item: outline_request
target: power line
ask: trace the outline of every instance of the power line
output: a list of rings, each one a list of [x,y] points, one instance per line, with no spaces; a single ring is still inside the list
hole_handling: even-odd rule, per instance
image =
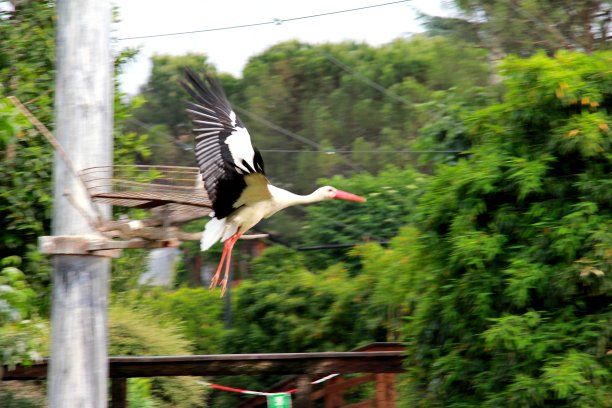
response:
[[[264,118],[245,109],[240,107],[233,104],[233,108],[239,112],[245,114],[253,119],[258,121],[263,124],[285,135],[300,141],[313,147],[319,150],[317,151],[328,152],[325,148],[317,142],[307,138],[298,134],[273,123],[270,121]],[[363,168],[344,156],[340,154],[339,156],[351,167],[356,171],[363,170]]]
[[[391,154],[395,153],[404,154],[415,154],[438,153],[468,153],[464,150],[330,150],[326,151],[318,150],[279,149],[260,149],[261,152],[270,153],[303,153],[301,152],[310,153],[328,154],[345,153],[371,153],[375,154],[379,153],[384,154]]]
[[[390,241],[388,240],[381,241],[368,241],[352,243],[344,244],[325,244],[306,246],[301,246],[296,248],[296,250],[301,251],[326,250],[339,249],[344,249],[351,248],[368,243],[376,243],[382,245],[388,245]]]
[[[232,107],[240,113],[245,114],[255,120],[263,124],[268,127],[281,133],[319,150],[321,149],[321,145],[315,141],[300,135],[290,130],[284,128],[270,121],[265,118],[247,110],[236,105],[232,103]]]
[[[411,0],[400,0],[391,2],[377,4],[355,8],[335,11],[284,19],[274,19],[271,21],[238,25],[189,31],[169,33],[147,35],[119,38],[118,40],[123,40],[146,39],[150,38],[172,36],[192,34],[208,32],[229,30],[274,24],[275,25],[281,25],[282,23],[320,17],[344,13],[380,7],[407,2]]]
[[[318,150],[283,149],[257,149],[263,153],[311,153],[332,155],[338,153],[348,154],[353,153],[389,154],[420,154],[443,153],[453,154],[468,153],[466,150],[343,150],[330,150],[326,151]],[[168,145],[158,144],[147,144],[147,146],[154,147],[168,147]],[[187,145],[183,146],[179,146],[185,150],[193,150],[193,148]]]
[[[391,91],[374,81],[359,73],[355,70],[346,64],[327,53],[321,51],[320,53],[327,59],[331,62],[335,64],[348,72],[356,78],[362,82],[379,91],[391,98],[407,105],[411,105],[413,103]]]

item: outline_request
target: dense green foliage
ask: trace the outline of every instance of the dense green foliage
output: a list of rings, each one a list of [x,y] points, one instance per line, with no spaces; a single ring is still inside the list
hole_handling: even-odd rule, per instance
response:
[[[519,55],[524,57],[532,55],[539,50],[544,50],[551,55],[558,50],[592,51],[609,49],[610,11],[610,2],[606,0],[537,0],[527,1],[483,0],[455,0],[460,15],[450,18],[426,16],[426,26],[433,35],[449,35],[463,40],[476,43],[489,49],[496,55],[505,54]]]
[[[196,354],[215,354],[223,351],[221,336],[224,328],[223,317],[223,308],[224,300],[219,297],[219,293],[203,288],[188,288],[184,287],[174,291],[167,291],[158,289],[133,291],[124,293],[117,298],[119,302],[131,305],[135,308],[144,308],[173,322],[180,322],[178,329],[184,337],[191,341],[191,351]]]
[[[440,166],[419,207],[420,227],[415,257],[397,273],[410,275],[410,287],[405,287],[415,307],[406,326],[410,380],[405,393],[407,406],[578,406],[583,407],[604,406],[612,397],[606,356],[610,337],[610,284],[611,204],[609,175],[612,169],[609,131],[612,79],[606,67],[611,56],[608,52],[590,55],[561,53],[553,59],[539,55],[527,60],[509,59],[502,66],[507,89],[503,102],[480,111],[469,120],[470,130],[479,140],[470,157],[454,166]]]
[[[26,272],[28,280],[39,297],[37,303],[41,306],[47,303],[49,269],[36,253],[36,238],[48,231],[50,226],[52,149],[5,97],[11,95],[19,98],[40,121],[50,127],[52,119],[54,57],[54,2],[50,1],[22,2],[15,12],[0,19],[0,41],[3,45],[0,50],[0,181],[0,257],[14,255],[23,259],[22,269]]]
[[[2,376],[2,366],[7,366],[12,370],[16,364],[29,364],[42,357],[46,348],[47,336],[47,324],[37,316],[34,307],[35,293],[27,283],[23,272],[18,268],[21,262],[18,257],[14,256],[0,259],[0,380]]]
[[[418,198],[426,190],[427,176],[409,167],[402,169],[390,166],[374,176],[367,173],[361,173],[349,178],[337,177],[327,180],[320,181],[320,184],[330,184],[340,189],[353,192],[367,198],[367,204],[361,204],[334,200],[307,207],[307,222],[299,231],[300,245],[305,248],[321,246],[326,247],[342,244],[357,244],[369,241],[384,243],[396,235],[400,227],[411,221],[412,209],[416,206]],[[323,269],[331,264],[350,259],[352,265],[356,265],[354,257],[347,257],[347,249],[328,249],[309,251],[306,260],[308,266],[314,269]]]
[[[44,398],[37,396],[34,399],[30,396],[26,397],[19,394],[27,394],[22,387],[16,387],[16,389],[6,389],[9,387],[3,384],[3,388],[0,394],[0,405],[4,408],[45,408],[45,403]]]
[[[358,281],[348,279],[348,271],[339,265],[322,272],[313,272],[306,269],[301,255],[285,248],[277,247],[269,250],[253,263],[252,278],[241,284],[236,293],[234,328],[227,336],[226,350],[245,353],[264,352],[288,352],[334,350],[346,350],[368,337],[367,330],[358,327],[362,322],[353,318],[360,304],[350,298],[356,294]],[[341,337],[337,336],[338,330],[347,334]]]
[[[484,52],[440,38],[416,37],[410,40],[397,40],[377,48],[353,43],[314,45],[291,42],[280,44],[251,59],[244,72],[244,109],[315,142],[322,152],[341,151],[336,155],[322,155],[303,151],[314,149],[302,142],[272,131],[260,123],[248,123],[255,141],[261,149],[293,149],[303,152],[297,153],[275,154],[267,167],[274,183],[284,183],[301,192],[311,188],[319,177],[358,170],[379,171],[386,164],[404,165],[414,160],[413,156],[403,153],[409,142],[417,137],[419,128],[433,118],[431,111],[419,109],[419,104],[429,100],[433,92],[456,87],[468,95],[473,87],[487,83],[489,69]]]

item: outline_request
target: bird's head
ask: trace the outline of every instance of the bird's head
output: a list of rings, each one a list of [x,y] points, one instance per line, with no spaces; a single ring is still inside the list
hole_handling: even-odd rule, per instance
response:
[[[359,202],[365,202],[366,200],[365,198],[354,194],[337,189],[331,186],[325,186],[316,190],[315,194],[323,200],[334,199],[340,199]]]

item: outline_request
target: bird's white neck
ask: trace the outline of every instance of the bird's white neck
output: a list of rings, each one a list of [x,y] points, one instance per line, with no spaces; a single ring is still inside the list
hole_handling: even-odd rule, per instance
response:
[[[291,192],[271,185],[269,185],[269,190],[272,195],[274,200],[281,209],[296,205],[300,205],[313,203],[321,201],[324,199],[321,195],[316,192],[306,195],[301,195],[295,194]]]

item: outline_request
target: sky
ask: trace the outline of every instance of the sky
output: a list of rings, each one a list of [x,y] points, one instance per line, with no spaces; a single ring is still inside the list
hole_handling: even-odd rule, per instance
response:
[[[309,43],[339,42],[349,40],[379,45],[389,42],[396,38],[423,31],[417,18],[418,12],[437,15],[448,14],[444,0],[418,0],[348,12],[284,22],[218,31],[140,39],[127,39],[132,37],[201,30],[251,24],[263,23],[371,6],[391,2],[395,0],[317,0],[299,1],[263,0],[170,0],[111,0],[118,8],[120,21],[113,25],[113,36],[118,39],[115,48],[137,47],[141,50],[137,60],[126,66],[121,77],[121,89],[131,95],[137,93],[140,86],[146,82],[151,68],[150,57],[157,54],[181,55],[190,52],[206,54],[218,70],[239,77],[249,58],[280,42],[295,39]]]

